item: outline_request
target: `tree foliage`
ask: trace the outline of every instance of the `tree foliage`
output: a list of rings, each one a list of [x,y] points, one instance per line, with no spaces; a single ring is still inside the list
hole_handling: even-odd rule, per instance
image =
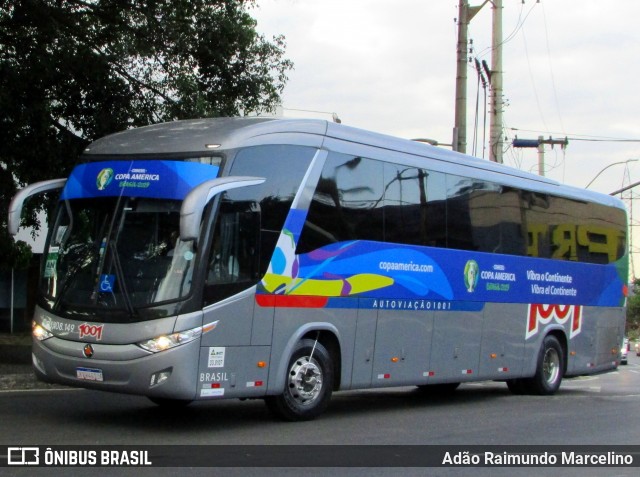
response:
[[[14,242],[6,234],[7,206],[16,189],[25,184],[68,174],[84,147],[94,139],[123,129],[183,118],[230,116],[251,112],[273,111],[278,102],[292,64],[283,57],[285,45],[281,35],[268,40],[256,32],[256,23],[248,11],[256,6],[253,0],[0,0],[0,251],[7,266],[7,249]],[[36,210],[43,207],[44,199],[32,202],[22,224],[37,227]]]

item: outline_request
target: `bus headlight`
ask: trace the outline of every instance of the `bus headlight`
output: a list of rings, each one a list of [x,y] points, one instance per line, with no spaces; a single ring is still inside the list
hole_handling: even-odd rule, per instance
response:
[[[138,346],[153,353],[164,351],[192,341],[198,338],[202,333],[202,327],[192,329],[167,335],[163,335],[143,342],[138,343]]]
[[[54,335],[40,325],[38,324],[34,321],[32,324],[32,336],[39,341],[42,341],[52,337]]]

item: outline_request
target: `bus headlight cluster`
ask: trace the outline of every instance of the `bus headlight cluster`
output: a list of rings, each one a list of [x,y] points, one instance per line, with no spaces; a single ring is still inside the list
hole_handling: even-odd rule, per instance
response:
[[[142,342],[138,343],[139,346],[148,351],[155,353],[167,350],[195,340],[202,334],[202,327],[198,327],[193,329],[179,332],[168,335],[164,335]]]
[[[52,337],[54,335],[40,325],[38,324],[34,321],[32,324],[32,336],[39,341],[42,341]]]

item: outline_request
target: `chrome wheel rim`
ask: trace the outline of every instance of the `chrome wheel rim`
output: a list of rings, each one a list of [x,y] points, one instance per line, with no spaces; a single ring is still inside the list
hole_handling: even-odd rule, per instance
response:
[[[295,402],[301,405],[308,405],[314,402],[320,396],[323,384],[323,373],[317,361],[305,356],[294,361],[290,369],[288,379],[288,390],[290,395]]]
[[[557,350],[551,348],[546,350],[544,357],[543,364],[543,375],[545,380],[547,384],[552,385],[557,381],[560,371],[560,358]]]

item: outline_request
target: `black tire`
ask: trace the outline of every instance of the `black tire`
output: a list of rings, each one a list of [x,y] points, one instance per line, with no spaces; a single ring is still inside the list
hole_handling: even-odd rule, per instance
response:
[[[308,339],[304,339],[299,342],[293,351],[287,370],[285,388],[282,394],[274,396],[266,396],[265,401],[269,409],[278,417],[287,421],[301,421],[312,420],[326,410],[332,394],[334,370],[331,355],[321,343]]]
[[[547,335],[544,339],[539,354],[537,364],[536,373],[532,378],[524,379],[523,383],[528,394],[543,395],[552,395],[559,389],[563,376],[565,359],[564,356],[564,351],[560,343],[556,337],[552,335]]]

